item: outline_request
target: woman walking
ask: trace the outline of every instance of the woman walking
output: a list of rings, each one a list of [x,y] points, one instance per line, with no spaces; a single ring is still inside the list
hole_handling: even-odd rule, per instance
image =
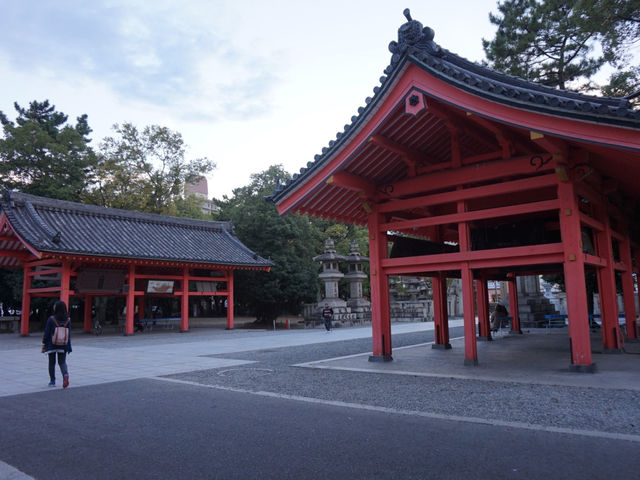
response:
[[[69,384],[69,376],[66,361],[66,355],[72,351],[70,336],[70,319],[65,302],[61,301],[57,301],[54,305],[54,314],[47,319],[42,342],[42,352],[49,355],[49,373],[50,379],[49,386],[55,386],[55,371],[56,355],[61,372],[63,376],[63,388],[67,388]],[[58,339],[54,344],[54,336],[57,328],[66,328],[66,343],[62,345]]]

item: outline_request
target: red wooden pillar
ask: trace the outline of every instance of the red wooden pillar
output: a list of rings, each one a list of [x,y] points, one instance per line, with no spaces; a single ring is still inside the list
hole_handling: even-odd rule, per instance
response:
[[[83,317],[83,330],[86,334],[91,332],[92,324],[91,312],[93,299],[92,295],[86,295],[85,297]]]
[[[476,336],[475,313],[473,283],[473,279],[472,272],[467,263],[465,262],[462,267],[461,271],[462,277],[462,290],[463,298],[464,320],[465,357],[464,361],[464,365],[478,365]]]
[[[189,317],[189,269],[186,265],[183,269],[182,289],[181,308],[181,326],[180,328],[181,332],[187,332],[189,329],[189,325],[188,321]]]
[[[31,295],[29,291],[31,287],[32,276],[30,275],[31,267],[25,264],[23,271],[23,284],[22,307],[21,317],[20,336],[29,336],[29,327],[30,305]]]
[[[485,278],[480,278],[475,280],[478,315],[479,333],[478,340],[492,341],[490,326],[488,290],[487,281]]]
[[[70,287],[71,271],[70,262],[67,260],[62,260],[62,268],[60,290],[60,300],[64,302],[68,309],[70,310],[69,300],[70,298]]]
[[[614,261],[612,242],[612,234],[609,216],[606,210],[606,199],[602,198],[602,204],[598,206],[598,218],[602,223],[604,227],[603,231],[596,233],[596,252],[598,256],[606,260],[606,265],[597,271],[598,287],[600,304],[603,344],[605,353],[616,353],[620,352],[619,338],[620,331],[619,326]]]
[[[136,301],[137,307],[137,319],[139,320],[145,318],[145,311],[144,307],[145,303],[145,299],[143,295],[141,295],[136,297],[137,303]]]
[[[461,268],[464,320],[465,359],[464,360],[464,365],[478,365],[475,317],[475,313],[473,279],[472,271],[467,262],[462,262]],[[471,251],[470,233],[468,224],[465,221],[458,224],[459,243],[461,252]],[[459,201],[457,207],[458,214],[466,212],[466,205],[464,201]]]
[[[125,336],[129,336],[134,334],[134,321],[135,299],[135,265],[131,264],[129,267],[128,276],[128,290],[126,300],[125,332],[124,333]]]
[[[449,339],[448,314],[447,303],[447,290],[446,277],[442,274],[436,277],[432,277],[432,287],[434,307],[434,314],[435,342],[431,347],[438,349],[451,349],[451,345]]]
[[[627,341],[637,341],[638,339],[636,324],[636,316],[635,297],[632,273],[633,264],[632,266],[631,246],[628,231],[625,231],[624,239],[620,244],[620,260],[624,263],[626,270],[621,275],[626,326]]]
[[[507,280],[509,300],[509,313],[512,318],[511,325],[510,334],[522,334],[519,321],[518,301],[517,292],[517,283],[515,275],[509,275]]]
[[[227,301],[227,324],[226,329],[229,330],[234,328],[234,272],[232,269],[227,272],[227,288],[228,292]]]
[[[388,251],[386,232],[381,231],[379,226],[383,220],[381,215],[375,211],[369,214],[368,222],[369,236],[370,267],[371,301],[373,355],[369,357],[369,361],[391,361],[391,331],[389,297],[388,278],[381,268],[381,260],[387,257]]]
[[[595,372],[595,366],[592,362],[585,277],[584,258],[581,242],[581,228],[579,208],[573,185],[570,181],[561,181],[558,185],[558,197],[560,204],[559,216],[564,254],[563,265],[567,298],[568,320],[571,350],[571,361],[570,370],[578,372]]]

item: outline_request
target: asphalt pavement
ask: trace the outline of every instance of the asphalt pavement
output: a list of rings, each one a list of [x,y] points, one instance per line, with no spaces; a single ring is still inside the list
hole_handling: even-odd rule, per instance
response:
[[[335,329],[330,335],[319,329],[266,331],[203,328],[184,333],[160,330],[129,337],[114,335],[94,336],[73,332],[74,351],[69,358],[72,385],[67,389],[47,387],[46,359],[37,352],[41,338],[0,335],[0,430],[0,479],[153,478],[577,478],[638,477],[640,437],[639,359],[629,344],[626,353],[607,355],[600,353],[598,339],[593,340],[597,374],[569,373],[566,333],[530,331],[521,336],[500,335],[492,342],[479,342],[479,366],[464,367],[460,320],[451,320],[452,350],[432,350],[432,324],[393,324],[393,362],[368,362],[371,346],[371,327]]]

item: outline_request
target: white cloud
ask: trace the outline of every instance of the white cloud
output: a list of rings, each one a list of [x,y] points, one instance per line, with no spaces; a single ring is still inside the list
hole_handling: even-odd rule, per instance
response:
[[[397,29],[405,20],[402,14],[407,2],[396,0],[366,0],[309,2],[290,0],[255,1],[245,0],[194,1],[177,3],[169,0],[151,2],[123,0],[87,2],[74,0],[42,5],[34,13],[28,2],[13,2],[2,11],[0,46],[0,109],[12,117],[14,100],[25,106],[31,101],[48,99],[72,119],[87,112],[95,143],[110,133],[111,124],[129,121],[141,127],[152,124],[164,125],[181,133],[193,157],[208,156],[219,165],[209,178],[210,192],[219,197],[249,182],[249,176],[281,162],[292,174],[305,166],[338,133],[372,92],[390,59],[387,44],[396,38]],[[412,12],[413,17],[436,30],[435,40],[447,49],[476,61],[482,59],[481,37],[492,37],[493,30],[487,19],[489,10],[495,10],[495,0],[472,0],[443,3],[431,0],[420,3]]]

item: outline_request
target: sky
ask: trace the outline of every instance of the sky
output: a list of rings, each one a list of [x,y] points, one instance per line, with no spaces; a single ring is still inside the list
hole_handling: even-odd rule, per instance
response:
[[[281,164],[289,173],[297,173],[339,133],[372,93],[391,58],[387,45],[397,38],[397,29],[406,21],[402,10],[410,7],[412,17],[435,30],[435,41],[442,47],[475,62],[484,59],[481,39],[493,39],[495,28],[488,20],[489,11],[497,12],[497,0],[423,0],[412,5],[409,0],[269,0],[189,0],[183,1],[87,0],[0,0],[0,108],[12,121],[15,117],[14,101],[26,108],[32,100],[48,100],[74,124],[77,117],[87,113],[94,148],[98,148],[102,138],[113,134],[112,125],[130,122],[141,128],[157,124],[181,133],[188,148],[186,159],[207,157],[218,165],[207,177],[210,197],[231,196],[233,189],[249,184],[251,174],[266,170],[271,165]]]

